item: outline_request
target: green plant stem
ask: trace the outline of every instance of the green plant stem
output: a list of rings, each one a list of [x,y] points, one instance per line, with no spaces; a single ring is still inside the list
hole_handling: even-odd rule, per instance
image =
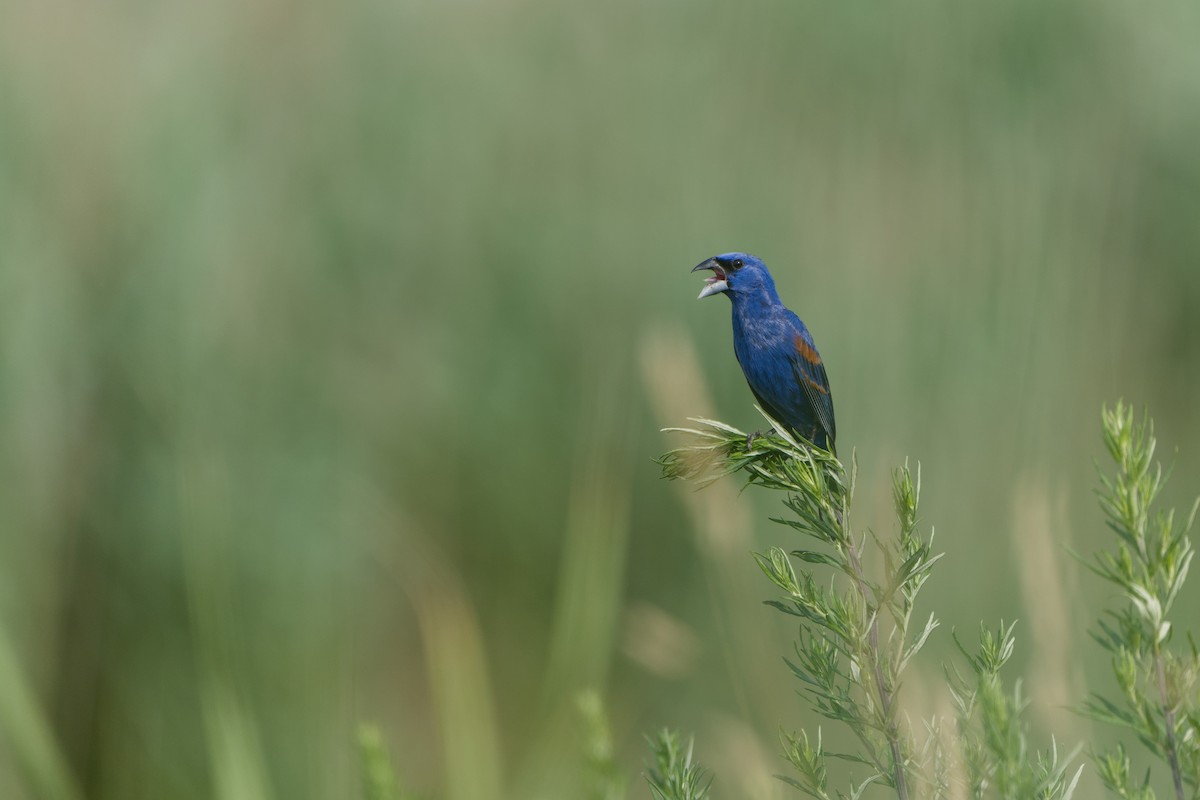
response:
[[[1177,800],[1186,800],[1178,757],[1175,733],[1175,710],[1170,705],[1168,700],[1165,671],[1165,665],[1160,644],[1156,641],[1154,647],[1154,658],[1158,690],[1164,719],[1166,754],[1171,771]]]
[[[872,657],[872,671],[885,724],[885,734],[891,751],[893,779],[899,800],[908,800],[907,784],[898,732],[895,725],[893,705],[893,693],[887,688],[880,662],[878,625],[879,609],[875,609],[872,615],[868,636]],[[854,578],[865,605],[869,598],[860,557],[852,534],[846,534],[848,560],[852,569]]]

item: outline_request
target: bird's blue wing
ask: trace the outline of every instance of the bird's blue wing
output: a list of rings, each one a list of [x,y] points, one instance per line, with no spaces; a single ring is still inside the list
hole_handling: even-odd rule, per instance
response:
[[[831,392],[827,375],[820,356],[810,338],[802,330],[793,336],[793,352],[790,358],[796,382],[801,388],[816,417],[817,422],[826,440],[825,446],[832,451],[836,436],[836,427]],[[822,444],[817,437],[813,437],[816,444]]]

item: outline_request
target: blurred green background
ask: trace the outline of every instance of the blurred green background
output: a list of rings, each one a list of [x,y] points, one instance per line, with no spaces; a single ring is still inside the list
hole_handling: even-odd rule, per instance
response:
[[[723,797],[784,797],[776,731],[814,724],[781,661],[794,631],[758,602],[772,593],[748,554],[790,534],[765,521],[778,499],[725,482],[699,493],[660,481],[651,459],[672,444],[658,429],[706,413],[750,429],[760,424],[732,353],[726,300],[693,301],[702,282],[687,270],[715,252],[750,250],[771,264],[783,298],[812,328],[831,374],[842,452],[860,458],[859,523],[890,532],[887,471],[906,458],[921,461],[924,517],[946,554],[922,599],[945,623],[905,693],[913,718],[950,710],[939,679],[951,628],[1019,618],[1016,668],[1033,700],[1030,723],[1070,745],[1091,733],[1067,707],[1111,683],[1085,629],[1112,596],[1064,553],[1108,542],[1093,496],[1101,403],[1123,397],[1155,414],[1163,457],[1176,465],[1167,500],[1185,506],[1200,488],[1200,7],[1190,2],[750,2],[292,2],[0,4],[0,796],[16,798],[323,798],[358,793],[357,725],[377,723],[407,788],[447,799],[588,797],[587,751],[600,734],[580,723],[579,691],[600,691],[620,767],[637,776],[645,732],[665,724],[690,729]],[[1200,624],[1196,580],[1179,606],[1182,623]]]

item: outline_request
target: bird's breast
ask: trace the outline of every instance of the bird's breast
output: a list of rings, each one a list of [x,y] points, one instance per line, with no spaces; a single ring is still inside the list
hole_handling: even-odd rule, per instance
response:
[[[761,319],[749,318],[738,315],[734,317],[734,334],[735,348],[744,352],[777,350],[790,340],[790,331],[781,321],[771,318]]]

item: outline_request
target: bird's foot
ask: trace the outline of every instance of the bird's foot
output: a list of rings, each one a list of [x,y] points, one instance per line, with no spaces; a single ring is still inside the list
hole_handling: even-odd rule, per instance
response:
[[[777,432],[772,428],[765,431],[755,431],[748,436],[746,442],[746,449],[748,453],[753,450],[754,443],[756,439],[763,436],[773,435]]]

